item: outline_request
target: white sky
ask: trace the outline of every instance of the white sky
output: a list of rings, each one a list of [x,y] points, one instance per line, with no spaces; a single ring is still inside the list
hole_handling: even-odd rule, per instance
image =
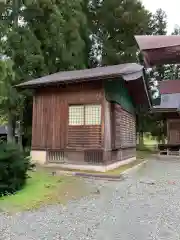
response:
[[[168,33],[170,34],[173,30],[175,25],[179,25],[180,27],[180,0],[141,0],[145,7],[149,10],[154,13],[158,8],[162,8],[166,13],[167,14],[168,26]]]

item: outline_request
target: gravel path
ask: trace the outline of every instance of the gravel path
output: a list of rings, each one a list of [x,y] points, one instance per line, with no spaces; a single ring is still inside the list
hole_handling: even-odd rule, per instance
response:
[[[136,172],[132,174],[125,180],[118,182],[88,181],[89,183],[97,186],[100,191],[99,195],[84,198],[79,201],[72,201],[66,207],[58,206],[52,206],[37,211],[20,213],[10,216],[4,213],[0,213],[0,240],[6,240],[10,239],[15,240],[53,240],[57,239],[70,240],[83,240],[87,239],[96,240],[140,240],[153,239],[161,240],[165,239],[172,240],[180,239],[180,161],[169,160],[161,161],[150,160],[146,165]]]

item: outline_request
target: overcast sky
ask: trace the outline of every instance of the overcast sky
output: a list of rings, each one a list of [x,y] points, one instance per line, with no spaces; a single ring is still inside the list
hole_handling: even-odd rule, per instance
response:
[[[173,30],[175,25],[179,25],[180,27],[180,0],[141,0],[147,9],[151,11],[151,12],[155,12],[157,10],[155,9],[161,8],[165,11],[167,15],[168,25],[168,33],[170,34]]]

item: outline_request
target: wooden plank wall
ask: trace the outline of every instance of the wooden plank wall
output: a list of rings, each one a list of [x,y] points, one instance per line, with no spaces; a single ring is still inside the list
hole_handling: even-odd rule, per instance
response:
[[[118,104],[114,104],[114,122],[115,127],[114,132],[115,130],[114,137],[114,145],[116,149],[118,149],[122,147],[135,147],[136,145],[136,133],[135,122],[136,124],[135,116],[132,114],[126,111]]]
[[[66,117],[67,113],[67,106],[63,100],[62,102],[60,95],[56,93],[54,95],[51,91],[51,93],[48,93],[38,92],[34,98],[33,109],[33,117],[32,140],[32,148],[41,149],[61,149],[65,147],[66,145],[67,139],[65,130],[67,129],[67,121]]]
[[[180,118],[178,119],[168,119],[167,122],[167,130],[168,144],[180,144]]]
[[[72,127],[68,127],[68,104],[102,104],[102,121],[103,119],[103,92],[102,83],[96,81],[95,84],[93,82],[85,83],[73,84],[48,88],[42,88],[36,91],[34,98],[33,107],[33,118],[32,141],[32,149],[55,149],[53,150],[63,149],[67,148],[69,143],[69,147],[73,148],[82,147],[92,147],[96,148],[100,147],[103,143],[102,139],[103,137],[103,123],[101,127],[95,126],[91,126],[85,127],[83,131],[82,128]]]
[[[101,134],[101,125],[97,126],[69,126],[68,129],[68,147],[76,148],[77,147],[81,147],[86,148],[90,147],[94,148],[101,147],[102,143]]]
[[[105,100],[104,108],[105,112],[105,130],[104,137],[105,135],[104,142],[105,150],[115,150],[125,148],[136,148],[136,117],[132,114],[126,111],[118,104],[114,103],[110,103]]]

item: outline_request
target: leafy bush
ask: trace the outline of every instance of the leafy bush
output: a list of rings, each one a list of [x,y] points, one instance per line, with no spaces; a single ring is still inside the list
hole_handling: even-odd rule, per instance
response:
[[[27,172],[29,170],[33,167],[30,162],[30,159],[27,157],[25,157],[24,153],[20,150],[18,146],[14,144],[4,143],[0,143],[0,196],[4,195],[11,194],[21,189],[25,184],[28,177]]]

